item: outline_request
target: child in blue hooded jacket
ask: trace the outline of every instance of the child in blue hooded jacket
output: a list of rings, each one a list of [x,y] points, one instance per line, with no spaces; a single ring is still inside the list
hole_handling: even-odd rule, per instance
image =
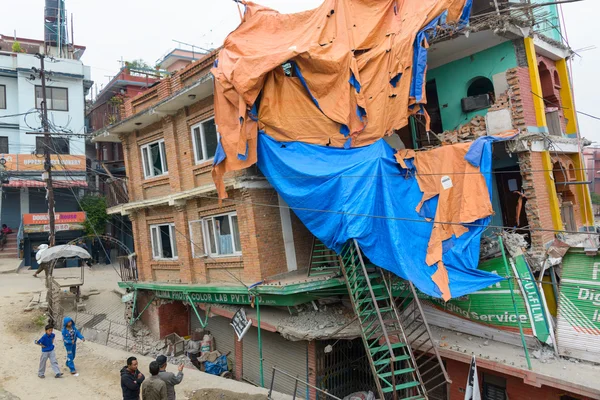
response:
[[[74,361],[76,354],[76,345],[77,339],[81,339],[85,343],[85,339],[84,337],[75,326],[75,322],[68,316],[64,318],[63,325],[62,333],[64,345],[67,353],[67,358],[66,365],[70,370],[72,375],[78,376],[74,363]]]

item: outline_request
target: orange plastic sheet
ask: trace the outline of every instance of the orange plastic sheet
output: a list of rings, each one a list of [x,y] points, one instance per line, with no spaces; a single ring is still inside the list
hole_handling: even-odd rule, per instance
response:
[[[271,9],[247,1],[241,25],[228,36],[214,68],[216,120],[226,158],[214,168],[213,175],[221,198],[227,197],[221,179],[227,171],[243,169],[256,162],[256,132],[261,129],[278,141],[301,141],[306,143],[339,146],[346,144],[349,136],[353,147],[367,145],[406,125],[409,114],[416,112],[415,99],[409,98],[413,63],[413,44],[419,31],[431,21],[447,11],[447,22],[455,22],[459,19],[466,0],[327,0],[314,10],[293,14],[281,14]],[[288,76],[284,74],[282,64],[292,60],[300,72]],[[250,112],[260,93],[260,103],[258,116]]]
[[[396,159],[402,168],[408,169],[405,160],[413,158],[417,176],[417,181],[423,194],[422,199],[415,210],[420,211],[424,202],[434,197],[439,196],[432,233],[429,240],[426,263],[431,266],[437,264],[437,271],[432,275],[432,279],[438,286],[442,294],[442,299],[449,300],[451,296],[447,271],[442,261],[443,241],[450,239],[453,235],[458,238],[469,230],[463,224],[471,223],[494,214],[485,178],[478,167],[472,165],[464,158],[473,143],[469,142],[443,146],[427,151],[401,150],[396,153]],[[496,136],[503,137],[512,137],[517,131],[508,131]]]

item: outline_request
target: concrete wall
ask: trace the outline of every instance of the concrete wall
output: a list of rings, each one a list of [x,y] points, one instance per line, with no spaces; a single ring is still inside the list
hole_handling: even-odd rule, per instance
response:
[[[461,107],[461,99],[467,96],[467,89],[475,77],[486,77],[492,80],[493,75],[500,73],[517,66],[516,54],[512,42],[506,42],[489,49],[455,61],[431,70],[427,72],[427,81],[435,80],[436,82],[442,121],[444,130],[454,130],[461,124],[468,122],[475,116],[488,114],[486,109],[464,114]]]

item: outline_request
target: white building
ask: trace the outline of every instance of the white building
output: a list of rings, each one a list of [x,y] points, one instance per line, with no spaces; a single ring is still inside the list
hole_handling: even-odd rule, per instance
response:
[[[0,219],[15,230],[19,228],[22,214],[47,212],[46,192],[42,176],[44,166],[43,157],[45,146],[42,135],[29,134],[33,132],[42,132],[41,113],[41,83],[39,74],[40,60],[34,55],[48,50],[45,43],[41,41],[17,38],[22,52],[13,52],[14,38],[0,35],[0,157],[6,160],[5,168],[10,180],[1,185]],[[61,135],[54,138],[51,148],[53,169],[53,178],[57,181],[55,193],[57,212],[78,211],[77,203],[72,190],[76,188],[78,195],[81,189],[87,187],[86,174],[85,137],[68,135],[85,135],[85,97],[91,86],[90,69],[79,60],[85,49],[81,46],[72,46],[65,54],[66,58],[46,59],[48,118],[51,125],[50,131]]]

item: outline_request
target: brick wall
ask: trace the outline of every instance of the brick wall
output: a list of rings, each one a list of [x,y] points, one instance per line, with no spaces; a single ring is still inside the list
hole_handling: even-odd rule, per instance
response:
[[[555,388],[547,386],[537,387],[524,383],[523,379],[478,367],[479,387],[483,391],[483,374],[491,374],[506,379],[506,384],[507,398],[511,400],[529,400],[533,399],[556,400],[560,400],[560,396],[569,395],[582,400],[587,400],[588,398],[577,395]],[[463,400],[466,393],[464,393],[469,370],[469,364],[453,360],[445,359],[447,371],[453,383],[450,386],[450,400]]]
[[[310,260],[310,253],[314,236],[312,234],[300,220],[293,211],[290,211],[291,217],[295,251],[296,255],[297,267],[299,269],[303,269],[308,267]]]
[[[251,197],[253,205],[253,209],[258,261],[260,268],[260,279],[287,271],[287,264],[280,215],[278,207],[279,204],[277,192],[272,189],[251,190]]]
[[[243,376],[243,340],[238,340],[237,336],[234,331],[232,334],[234,337],[234,343],[235,361],[234,372],[236,380],[241,381]]]
[[[151,107],[175,93],[196,82],[199,78],[208,74],[213,63],[217,56],[219,49],[216,49],[201,59],[191,63],[184,68],[163,79],[155,86],[136,96],[125,101],[122,108],[122,117],[126,118]]]
[[[542,161],[542,153],[536,152],[524,152],[519,154],[519,162],[523,181],[522,185],[526,199],[525,210],[529,224],[532,229],[545,229],[550,230],[554,229],[550,209],[550,198],[546,184],[544,168]],[[531,231],[531,247],[533,252],[538,255],[543,255],[545,243],[552,241],[554,237],[554,233],[550,231],[541,232]]]

